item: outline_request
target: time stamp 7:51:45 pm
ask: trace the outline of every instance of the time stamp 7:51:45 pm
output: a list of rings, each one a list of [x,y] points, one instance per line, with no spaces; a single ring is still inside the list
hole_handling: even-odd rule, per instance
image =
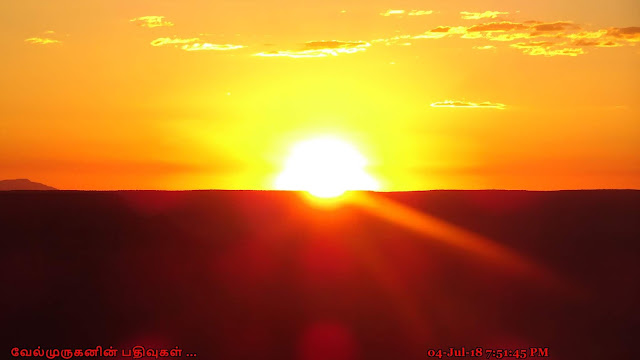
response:
[[[484,347],[466,348],[464,347],[458,348],[451,347],[447,349],[427,349],[427,358],[476,358],[495,359],[510,358],[514,359],[537,358],[544,358],[549,357],[549,351],[548,347],[536,347],[515,349],[501,348],[482,348]]]

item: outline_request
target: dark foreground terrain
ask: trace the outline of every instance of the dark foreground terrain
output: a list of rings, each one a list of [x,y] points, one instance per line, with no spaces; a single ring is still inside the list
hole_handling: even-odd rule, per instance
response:
[[[551,359],[638,359],[640,227],[640,190],[540,192],[504,191],[445,191],[373,194],[411,207],[488,238],[519,253],[553,274],[554,281],[531,278],[373,215],[356,206],[316,207],[296,193],[220,191],[174,192],[0,192],[0,234],[2,358],[11,358],[11,348],[102,348],[129,349],[139,345],[149,348],[181,349],[202,359],[428,359],[428,349],[454,348],[516,349],[547,348]]]

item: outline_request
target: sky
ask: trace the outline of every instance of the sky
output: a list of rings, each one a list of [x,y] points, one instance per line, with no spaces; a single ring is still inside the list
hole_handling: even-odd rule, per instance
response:
[[[8,0],[0,2],[0,149],[0,179],[26,178],[62,189],[272,189],[293,144],[320,135],[336,136],[354,145],[368,161],[367,170],[387,191],[441,189],[531,189],[640,188],[640,3],[635,0],[526,1],[510,0],[476,1],[371,1],[115,0]]]

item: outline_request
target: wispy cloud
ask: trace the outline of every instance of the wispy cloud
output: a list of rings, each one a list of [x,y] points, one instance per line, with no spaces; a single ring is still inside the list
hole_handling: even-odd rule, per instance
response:
[[[500,32],[518,30],[526,30],[530,28],[530,26],[522,23],[517,23],[506,21],[501,22],[493,22],[480,24],[471,26],[467,28],[467,32]]]
[[[513,47],[521,49],[525,49],[543,47],[547,47],[552,46],[556,43],[549,41],[534,41],[530,42],[522,42],[510,45]]]
[[[61,43],[61,41],[53,39],[41,37],[34,37],[26,39],[25,38],[25,42],[32,44],[40,45],[44,45]]]
[[[401,16],[407,14],[405,15],[412,16],[421,16],[433,14],[434,10],[412,10],[408,11],[399,9],[390,9],[385,12],[379,14],[386,17],[393,16]]]
[[[531,27],[535,32],[559,32],[563,31],[570,30],[580,29],[580,27],[572,22],[566,21],[557,21],[559,22],[547,23],[542,23],[536,24]]]
[[[140,26],[145,27],[151,28],[160,27],[170,27],[175,25],[171,22],[164,20],[165,16],[141,16],[143,17],[134,18],[129,21],[134,22]]]
[[[467,108],[490,109],[497,109],[502,110],[506,108],[506,105],[499,103],[485,102],[477,103],[464,101],[452,100],[443,100],[445,101],[436,102],[431,104],[431,107],[440,108]]]
[[[610,35],[611,30],[602,29],[597,31],[587,31],[576,33],[567,34],[563,37],[572,40],[571,44],[576,46],[593,47],[617,47],[624,46],[623,42],[630,40]]]
[[[405,11],[403,10],[398,10],[390,9],[383,13],[380,13],[380,15],[388,17],[389,16],[397,15],[401,15],[405,13]]]
[[[337,56],[341,54],[352,54],[358,52],[364,51],[370,46],[370,43],[361,41],[353,42],[331,40],[329,41],[313,41],[305,43],[303,49],[293,50],[285,50],[262,52],[254,55],[254,56],[271,57],[309,58],[333,56]]]
[[[168,45],[174,45],[185,44],[194,43],[200,40],[199,38],[189,38],[185,39],[173,37],[174,38],[164,37],[162,38],[158,38],[150,42],[151,45],[156,47]]]
[[[433,14],[433,10],[412,10],[407,14],[410,16],[418,16],[429,15]]]
[[[584,54],[584,50],[581,48],[565,48],[567,47],[558,48],[556,44],[552,42],[544,41],[540,41],[538,42],[529,42],[527,43],[523,42],[510,45],[510,46],[515,48],[522,49],[524,53],[529,55],[536,56],[545,56],[549,57],[554,56],[571,56],[573,57]]]
[[[489,50],[496,49],[496,47],[492,45],[486,45],[484,46],[476,46],[472,47],[475,49],[482,50]]]
[[[187,44],[182,46],[181,49],[188,51],[224,51],[240,49],[246,47],[242,45],[222,44],[200,43],[194,43],[192,44]]]
[[[615,38],[624,39],[628,41],[635,42],[640,42],[640,27],[632,27],[618,28],[614,27],[607,30],[607,35]]]
[[[477,38],[484,38],[491,41],[508,42],[521,39],[527,39],[532,38],[531,33],[527,32],[510,32],[502,33],[491,32],[487,33],[475,33],[473,36]],[[466,34],[462,37],[469,38],[471,37]]]
[[[371,45],[369,43],[360,41],[350,42],[332,40],[326,41],[313,41],[305,43],[305,48],[314,50],[321,49],[363,49]]]
[[[582,31],[582,32],[566,34],[565,36],[566,38],[575,39],[597,39],[601,38],[607,34],[607,30],[603,29],[595,31]]]
[[[240,49],[246,47],[242,45],[222,44],[214,44],[202,41],[200,38],[180,38],[174,37],[172,38],[166,37],[154,39],[150,44],[155,47],[168,46],[172,46],[187,51],[224,51]]]
[[[465,34],[468,28],[461,26],[456,27],[444,26],[439,26],[422,34],[416,35],[410,38],[417,39],[438,39],[450,36],[456,35]]]
[[[510,12],[490,11],[486,11],[481,13],[479,12],[472,12],[462,11],[464,12],[460,12],[461,18],[471,20],[476,19],[491,18],[495,18],[499,16],[500,15],[508,15],[509,13]]]
[[[578,39],[571,44],[575,46],[594,47],[601,47],[605,48],[614,47],[620,47],[624,45],[622,44],[611,40],[589,39]]]
[[[35,45],[42,45],[61,44],[62,42],[61,40],[55,39],[56,35],[55,31],[49,30],[42,32],[42,35],[29,38],[23,40],[27,43]]]
[[[519,49],[526,55],[543,56],[568,56],[573,57],[587,53],[584,48],[590,47],[605,48],[631,46],[640,41],[640,27],[613,28],[591,30],[570,21],[563,21],[547,22],[533,20],[524,22],[502,21],[493,21],[467,26],[439,26],[421,34],[408,36],[412,39],[440,39],[450,37],[456,37],[467,39],[485,40],[510,43],[510,48]],[[407,38],[406,34],[387,39],[380,39],[375,41],[398,45],[400,38]],[[483,50],[496,48],[492,45],[477,45],[472,48]]]
[[[462,26],[450,27],[452,26],[439,26],[420,35],[413,36],[413,38],[440,38],[448,36],[459,35],[464,38],[473,39],[484,38],[496,41],[512,41],[516,39],[547,36],[562,37],[561,33],[566,33],[570,30],[579,30],[580,27],[570,22],[557,22],[553,23],[533,22],[520,22],[503,21],[499,22],[490,22],[478,24],[466,27]]]

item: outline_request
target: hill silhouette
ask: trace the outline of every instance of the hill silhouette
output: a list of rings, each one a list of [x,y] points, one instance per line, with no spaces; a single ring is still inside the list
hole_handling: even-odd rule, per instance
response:
[[[8,180],[0,180],[0,191],[23,190],[56,190],[58,189],[39,183],[30,181],[29,179],[10,179]]]
[[[46,347],[67,348],[130,348],[137,345],[156,348],[180,348],[203,359],[426,359],[428,349],[456,347],[515,349],[547,346],[551,359],[630,359],[636,356],[639,292],[640,190],[536,192],[516,191],[441,191],[374,194],[370,196],[406,206],[493,240],[548,270],[558,282],[525,277],[480,257],[440,242],[351,205],[328,207],[314,206],[296,193],[264,191],[120,192],[0,192],[0,231],[1,245],[3,349]]]

